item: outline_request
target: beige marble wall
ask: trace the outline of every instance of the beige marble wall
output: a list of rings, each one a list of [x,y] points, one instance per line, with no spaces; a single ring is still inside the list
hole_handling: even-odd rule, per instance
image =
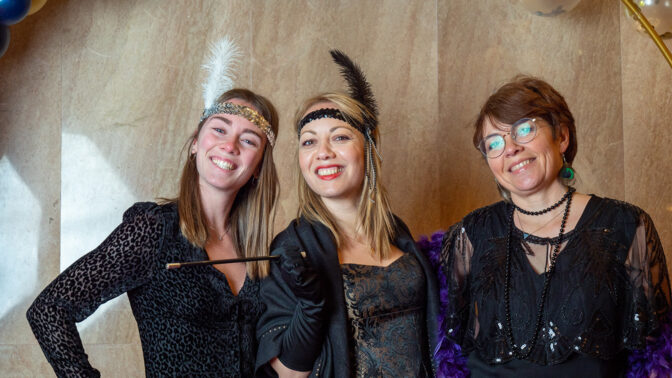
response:
[[[60,164],[61,142],[61,66],[59,56],[60,42],[51,36],[60,26],[53,9],[45,9],[42,17],[25,20],[24,24],[11,28],[12,38],[10,48],[0,61],[0,253],[4,262],[0,266],[0,376],[24,376],[53,374],[34,338],[25,319],[25,312],[39,290],[49,282],[58,271],[60,234]]]
[[[672,71],[655,45],[648,35],[637,33],[633,22],[622,9],[620,13],[621,31],[620,35],[621,43],[623,137],[625,200],[641,207],[651,215],[663,244],[668,262],[668,269],[672,268],[672,157],[669,150],[672,145]],[[672,50],[672,40],[665,40],[667,48]]]
[[[294,165],[296,142],[291,125],[295,109],[308,95],[345,87],[326,51],[338,47],[357,60],[369,77],[381,108],[383,176],[397,212],[417,235],[447,227],[469,211],[499,199],[488,169],[471,145],[470,123],[482,103],[496,86],[520,72],[545,77],[564,94],[576,118],[579,135],[579,190],[635,202],[652,215],[668,254],[672,253],[672,194],[669,175],[672,162],[667,153],[672,72],[648,38],[635,32],[614,1],[600,0],[582,1],[574,11],[551,19],[531,15],[512,0],[451,0],[417,1],[386,0],[296,1],[165,1],[155,0],[74,2],[65,0],[49,0],[42,10],[13,27],[10,49],[0,61],[0,206],[3,211],[0,226],[5,260],[13,259],[0,270],[0,376],[53,376],[24,319],[25,310],[39,291],[69,263],[98,244],[120,220],[122,212],[135,201],[174,195],[183,144],[195,127],[202,107],[200,66],[208,42],[226,33],[236,39],[243,50],[237,83],[269,96],[281,113],[281,129],[275,154],[283,186],[275,228],[282,228],[294,216],[296,206]],[[103,306],[79,327],[92,363],[107,376],[143,376],[143,362],[136,328],[125,296]]]

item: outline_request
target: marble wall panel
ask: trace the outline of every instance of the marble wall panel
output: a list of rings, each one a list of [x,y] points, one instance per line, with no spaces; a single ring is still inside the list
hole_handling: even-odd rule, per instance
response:
[[[243,49],[248,43],[246,29],[250,18],[244,2],[213,2],[209,1],[187,2],[138,1],[130,2],[97,2],[82,4],[67,3],[67,24],[78,26],[66,28],[64,35],[64,93],[73,94],[63,99],[63,132],[87,136],[110,162],[111,168],[138,198],[149,199],[158,195],[169,196],[176,194],[176,183],[180,170],[180,150],[197,125],[203,106],[200,89],[200,84],[203,77],[200,67],[207,52],[209,42],[227,34],[235,38]],[[249,53],[245,52],[237,75],[244,80],[248,75]]]
[[[41,349],[37,344],[27,345],[17,344],[0,344],[0,372],[3,377],[56,377],[51,365],[47,362]]]
[[[142,349],[139,343],[132,344],[93,344],[85,346],[91,364],[97,368],[100,372],[102,377],[111,377],[126,378],[145,377]]]
[[[276,229],[282,229],[296,213],[297,202],[295,192],[298,171],[295,167],[297,139],[293,131],[294,112],[305,99],[324,91],[345,90],[346,86],[328,52],[332,48],[341,49],[360,65],[372,85],[380,110],[381,152],[383,159],[383,180],[390,194],[394,210],[417,233],[430,231],[438,216],[438,208],[427,201],[438,196],[439,163],[432,148],[438,128],[436,112],[437,73],[435,4],[431,2],[369,1],[328,2],[314,1],[270,1],[255,9],[252,21],[254,54],[253,83],[274,99],[281,115],[281,131],[275,158],[279,168],[282,190]]]
[[[578,131],[579,149],[575,164],[580,176],[577,186],[580,191],[623,198],[622,114],[621,109],[618,7],[610,1],[583,1],[571,12],[555,17],[540,17],[531,14],[516,2],[489,0],[479,2],[438,0],[439,122],[444,128],[440,139],[448,141],[442,150],[441,203],[441,218],[436,227],[446,227],[473,209],[499,200],[492,176],[479,154],[473,147],[471,126],[482,104],[495,89],[519,73],[541,77],[549,82],[564,95],[575,117]]]
[[[35,342],[25,318],[25,312],[36,295],[59,270],[60,213],[61,93],[61,67],[59,58],[60,44],[50,36],[59,26],[52,7],[46,6],[41,13],[11,27],[11,42],[8,50],[0,60],[0,247],[3,262],[0,266],[0,348],[13,350]],[[4,367],[5,353],[1,352]]]
[[[672,69],[648,35],[636,32],[634,22],[621,11],[621,49],[623,100],[623,132],[625,200],[639,206],[651,215],[662,242],[668,262],[668,268],[672,273],[672,188],[672,160],[669,147],[672,143],[670,112],[672,108]],[[672,41],[666,40],[667,49],[672,49]]]

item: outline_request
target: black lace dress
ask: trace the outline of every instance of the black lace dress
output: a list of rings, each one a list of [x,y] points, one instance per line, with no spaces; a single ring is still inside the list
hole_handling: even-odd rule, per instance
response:
[[[165,270],[166,263],[204,260],[208,257],[204,250],[193,247],[180,233],[177,209],[174,204],[160,206],[153,203],[138,203],[125,212],[123,221],[101,245],[74,263],[55,279],[38,297],[28,311],[28,320],[45,355],[59,377],[99,376],[99,372],[90,365],[75,324],[92,314],[99,305],[126,292],[139,328],[147,376],[207,376],[248,377],[253,375],[254,359],[256,351],[255,326],[263,307],[258,298],[259,284],[247,278],[237,297],[233,294],[224,275],[211,266],[187,267],[175,270]]]
[[[473,377],[496,375],[504,376],[620,376],[627,368],[627,351],[644,347],[648,336],[655,336],[671,312],[670,284],[663,250],[650,217],[640,209],[623,202],[592,196],[575,229],[567,233],[550,285],[541,331],[537,342],[527,360],[515,360],[506,339],[504,299],[505,266],[508,205],[502,202],[480,209],[470,214],[446,233],[440,260],[448,282],[448,304],[444,325],[446,335],[461,346],[468,357],[468,365]],[[551,245],[556,240],[533,237],[514,228],[512,239],[511,280],[511,308],[513,335],[516,343],[521,346],[531,339],[545,273],[539,274],[532,269],[526,254],[540,246]]]
[[[345,299],[349,323],[349,339],[353,376],[360,377],[372,377],[377,376],[422,377],[431,376],[431,372],[426,372],[422,363],[423,359],[425,313],[425,278],[422,268],[414,256],[410,254],[405,254],[387,267],[352,264],[341,264]]]

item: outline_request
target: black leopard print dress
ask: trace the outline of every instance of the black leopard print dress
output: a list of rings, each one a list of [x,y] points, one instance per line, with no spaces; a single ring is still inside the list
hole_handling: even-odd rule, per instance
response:
[[[123,221],[99,247],[82,257],[56,278],[37,298],[27,312],[28,321],[47,359],[59,377],[99,376],[99,372],[91,366],[85,353],[75,324],[92,314],[102,303],[127,292],[139,330],[147,376],[195,376],[248,377],[253,375],[254,359],[256,351],[255,330],[257,320],[263,309],[258,296],[258,283],[247,278],[237,297],[233,294],[224,275],[211,266],[186,267],[174,270],[165,270],[165,263],[204,260],[208,259],[206,252],[191,245],[180,232],[176,204],[158,205],[154,203],[138,203],[125,212]]]

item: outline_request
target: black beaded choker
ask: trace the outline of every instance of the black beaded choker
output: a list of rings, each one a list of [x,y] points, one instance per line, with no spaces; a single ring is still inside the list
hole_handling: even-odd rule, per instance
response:
[[[528,215],[536,216],[544,214],[553,210],[559,206],[566,201],[571,194],[575,192],[575,188],[569,186],[567,191],[562,198],[552,205],[542,210],[538,211],[529,211],[521,208],[516,205],[512,202],[514,208],[523,214]]]
[[[511,208],[508,220],[507,248],[506,255],[505,290],[504,294],[505,304],[505,314],[506,328],[505,332],[508,343],[515,357],[522,360],[527,358],[531,353],[537,341],[542,322],[545,304],[551,277],[554,271],[558,253],[563,240],[563,235],[571,204],[572,194],[576,190],[570,186],[562,199],[550,207],[538,212],[526,212],[518,207],[514,204]],[[511,281],[511,259],[512,247],[511,243],[514,221],[513,217],[516,209],[528,215],[539,215],[548,212],[557,207],[565,201],[567,202],[565,208],[557,241],[554,246],[554,250],[550,260],[550,264],[544,279],[544,285],[542,291],[537,313],[535,329],[532,338],[528,343],[524,343],[520,347],[513,341],[513,331],[511,323],[510,295]]]

